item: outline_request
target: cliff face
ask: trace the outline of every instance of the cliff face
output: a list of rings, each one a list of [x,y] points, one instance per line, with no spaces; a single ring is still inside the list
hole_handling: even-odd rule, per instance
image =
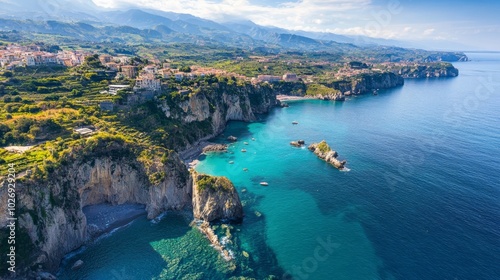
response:
[[[223,220],[240,221],[243,217],[243,208],[238,194],[232,183],[226,177],[215,177],[198,173],[193,172],[193,197],[192,201],[193,207],[193,213],[195,218],[210,222],[218,220]]]
[[[397,74],[401,75],[404,78],[428,78],[449,77],[457,77],[459,74],[459,70],[451,65],[441,66],[443,65],[421,65],[417,66],[405,66],[400,69]]]
[[[242,208],[238,195],[233,187],[221,192],[215,191],[211,188],[203,190],[197,188],[193,194],[193,180],[186,167],[176,153],[171,153],[165,162],[154,159],[147,164],[138,160],[137,156],[127,156],[128,152],[116,143],[111,145],[105,145],[99,150],[93,150],[87,154],[81,153],[62,164],[49,173],[48,178],[36,180],[25,180],[17,185],[19,227],[18,235],[24,238],[23,250],[18,252],[18,258],[24,261],[18,265],[24,269],[19,269],[20,275],[28,275],[29,269],[41,265],[46,270],[55,271],[64,255],[81,246],[88,239],[87,220],[82,211],[83,206],[105,203],[116,205],[127,203],[145,204],[149,219],[167,210],[177,210],[194,206],[195,217],[209,221],[221,219],[238,220],[242,217]],[[174,118],[184,123],[209,122],[212,127],[203,137],[211,137],[221,132],[229,120],[251,121],[256,119],[256,114],[268,112],[277,103],[275,95],[270,87],[246,85],[240,86],[216,83],[201,90],[187,99],[174,105],[166,102],[159,102],[158,106],[163,110],[165,117]],[[7,224],[7,213],[0,211],[0,228],[2,236]],[[7,201],[6,188],[0,188],[0,201]],[[159,175],[152,179],[151,174]]]
[[[165,101],[160,102],[159,106],[165,113],[166,117],[178,119],[185,123],[209,121],[213,132],[203,138],[211,137],[222,132],[228,121],[234,120],[241,121],[254,121],[256,118],[255,114],[267,113],[273,107],[277,105],[276,95],[270,86],[252,85],[241,85],[222,83],[214,83],[213,85],[201,87],[199,92],[191,94],[188,99],[176,104],[170,104]]]
[[[191,196],[192,192],[190,179],[183,163],[177,158],[173,158],[169,164],[154,167],[166,173],[165,180],[155,185],[150,183],[140,163],[132,162],[127,159],[113,159],[109,157],[102,157],[87,161],[77,161],[56,170],[47,180],[34,182],[29,181],[17,186],[19,223],[20,228],[26,231],[32,244],[32,250],[22,257],[32,262],[26,265],[41,264],[47,269],[54,270],[58,267],[60,259],[67,253],[81,246],[87,239],[87,222],[81,208],[85,206],[102,203],[109,203],[114,205],[126,203],[135,203],[144,204],[148,213],[148,218],[153,218],[166,210],[172,209],[176,210],[191,206]],[[4,221],[6,217],[2,214],[0,220]],[[5,194],[1,193],[1,200]]]
[[[355,77],[349,81],[339,81],[331,83],[328,86],[338,90],[344,94],[348,95],[351,94],[362,94],[370,92],[374,90],[383,89],[387,89],[396,87],[404,85],[404,80],[401,76],[388,72],[385,73],[363,74],[361,76]]]

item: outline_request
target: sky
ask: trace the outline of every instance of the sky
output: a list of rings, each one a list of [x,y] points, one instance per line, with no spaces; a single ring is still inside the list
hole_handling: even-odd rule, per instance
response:
[[[362,35],[379,38],[399,40],[438,46],[442,43],[448,47],[454,44],[461,50],[500,50],[500,0],[394,0],[0,0],[0,2],[11,2],[20,5],[30,5],[26,2],[36,2],[42,7],[64,6],[83,7],[77,4],[93,3],[101,8],[122,9],[134,7],[155,9],[190,14],[219,22],[241,20],[250,20],[260,25],[273,26],[294,30],[317,31],[348,35]]]
[[[455,1],[447,0],[304,0],[297,1],[289,0],[132,0],[92,0],[95,4],[102,7],[113,8],[125,7],[131,5],[189,14],[217,21],[226,21],[247,19],[261,25],[275,26],[293,30],[318,31],[352,35],[364,35],[372,37],[413,41],[441,41],[454,42],[475,49],[500,50],[500,1],[496,0]]]

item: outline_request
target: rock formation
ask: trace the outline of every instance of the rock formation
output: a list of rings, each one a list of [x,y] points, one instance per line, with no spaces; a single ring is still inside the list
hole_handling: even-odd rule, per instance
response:
[[[301,146],[305,145],[305,141],[303,140],[297,140],[299,141],[294,141],[290,142],[290,145],[297,147],[303,147]]]
[[[240,221],[243,217],[243,208],[238,194],[232,183],[226,177],[217,177],[193,172],[193,199],[192,197],[193,213],[195,218],[210,222],[218,220],[233,221]]]
[[[227,150],[227,145],[221,144],[211,144],[206,146],[205,146],[202,151],[203,153],[212,152],[226,152]]]
[[[337,168],[339,169],[343,169],[346,163],[346,160],[340,161],[337,159],[338,155],[336,151],[332,150],[325,140],[324,140],[319,143],[314,143],[309,146],[308,149],[315,153],[319,158],[331,164]]]

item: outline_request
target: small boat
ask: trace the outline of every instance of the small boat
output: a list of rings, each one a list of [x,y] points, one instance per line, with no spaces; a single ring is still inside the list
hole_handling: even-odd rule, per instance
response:
[[[255,138],[250,139],[253,141],[255,141]]]
[[[234,164],[234,161],[229,161],[229,164]]]
[[[247,150],[246,149],[242,149],[241,152],[247,152]]]
[[[243,168],[243,171],[246,171],[244,172],[248,171],[248,168]]]
[[[260,182],[260,185],[264,186],[268,186],[269,184],[266,182]]]
[[[244,145],[248,145],[249,143],[248,142],[244,142]]]
[[[293,121],[292,124],[297,125],[299,123],[297,121]]]

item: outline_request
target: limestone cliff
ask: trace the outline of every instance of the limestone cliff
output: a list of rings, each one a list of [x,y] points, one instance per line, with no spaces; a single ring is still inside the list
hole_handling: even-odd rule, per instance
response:
[[[180,102],[170,102],[166,99],[160,100],[158,105],[168,118],[178,119],[185,123],[200,122],[208,121],[211,126],[210,133],[204,135],[200,135],[203,140],[214,136],[220,133],[225,127],[228,121],[252,121],[256,120],[256,114],[268,113],[270,109],[278,105],[275,93],[270,85],[253,85],[249,84],[239,85],[219,82],[201,87],[194,93],[186,97]]]
[[[216,177],[193,172],[193,197],[192,201],[193,207],[193,213],[195,218],[210,222],[218,220],[229,221],[240,221],[243,217],[243,208],[238,194],[232,183],[226,177]]]
[[[436,64],[422,65],[408,66],[404,66],[397,70],[397,74],[402,76],[404,78],[428,78],[451,77],[457,77],[459,74],[459,70],[450,64],[446,63],[447,64]]]
[[[370,92],[374,90],[383,89],[388,89],[404,85],[404,79],[400,76],[390,72],[386,72],[384,73],[380,73],[362,74],[358,76],[353,77],[349,80],[341,81],[337,81],[326,85],[339,91],[346,95],[355,94],[362,94]]]
[[[36,278],[30,271],[40,265],[46,270],[54,272],[63,256],[84,244],[88,237],[86,218],[82,211],[83,206],[105,203],[116,205],[124,203],[136,203],[145,205],[149,218],[153,218],[166,210],[178,210],[195,205],[195,217],[210,221],[219,219],[240,220],[243,214],[239,197],[230,183],[231,189],[218,192],[210,188],[203,190],[197,188],[194,194],[192,178],[185,165],[176,153],[171,151],[163,158],[144,158],[151,148],[119,142],[113,140],[93,141],[98,137],[92,137],[87,139],[92,145],[85,144],[78,148],[73,148],[69,156],[62,159],[48,171],[45,177],[24,179],[19,181],[17,186],[19,227],[17,234],[23,245],[19,245],[18,258],[19,274],[27,279]],[[201,88],[187,98],[174,102],[158,99],[158,106],[163,112],[166,118],[174,118],[182,124],[199,123],[209,123],[211,128],[196,134],[197,140],[187,140],[183,143],[191,143],[214,136],[222,131],[230,120],[252,121],[256,119],[256,114],[266,113],[277,104],[274,92],[268,85],[240,85],[224,83],[214,83]],[[3,210],[0,214],[0,238],[4,238],[6,230],[7,216]],[[0,201],[6,201],[6,188],[2,187],[0,191]],[[179,149],[190,148],[184,145],[178,145]]]
[[[28,252],[20,252],[20,257],[24,258],[26,267],[36,264],[41,264],[46,269],[53,271],[58,267],[60,259],[67,253],[81,246],[87,239],[87,220],[81,209],[85,206],[102,203],[109,203],[114,205],[126,203],[135,203],[144,204],[148,213],[148,218],[153,218],[165,211],[171,209],[176,210],[191,206],[191,198],[192,192],[189,175],[184,164],[174,154],[167,164],[156,163],[153,168],[165,173],[164,180],[152,185],[147,175],[143,164],[128,157],[117,158],[110,156],[104,156],[91,159],[76,160],[55,170],[46,180],[29,180],[18,185],[17,190],[18,199],[17,204],[20,228],[28,234],[31,245]],[[0,192],[0,197],[3,201],[6,192]],[[6,217],[2,214],[0,219],[3,223]]]

